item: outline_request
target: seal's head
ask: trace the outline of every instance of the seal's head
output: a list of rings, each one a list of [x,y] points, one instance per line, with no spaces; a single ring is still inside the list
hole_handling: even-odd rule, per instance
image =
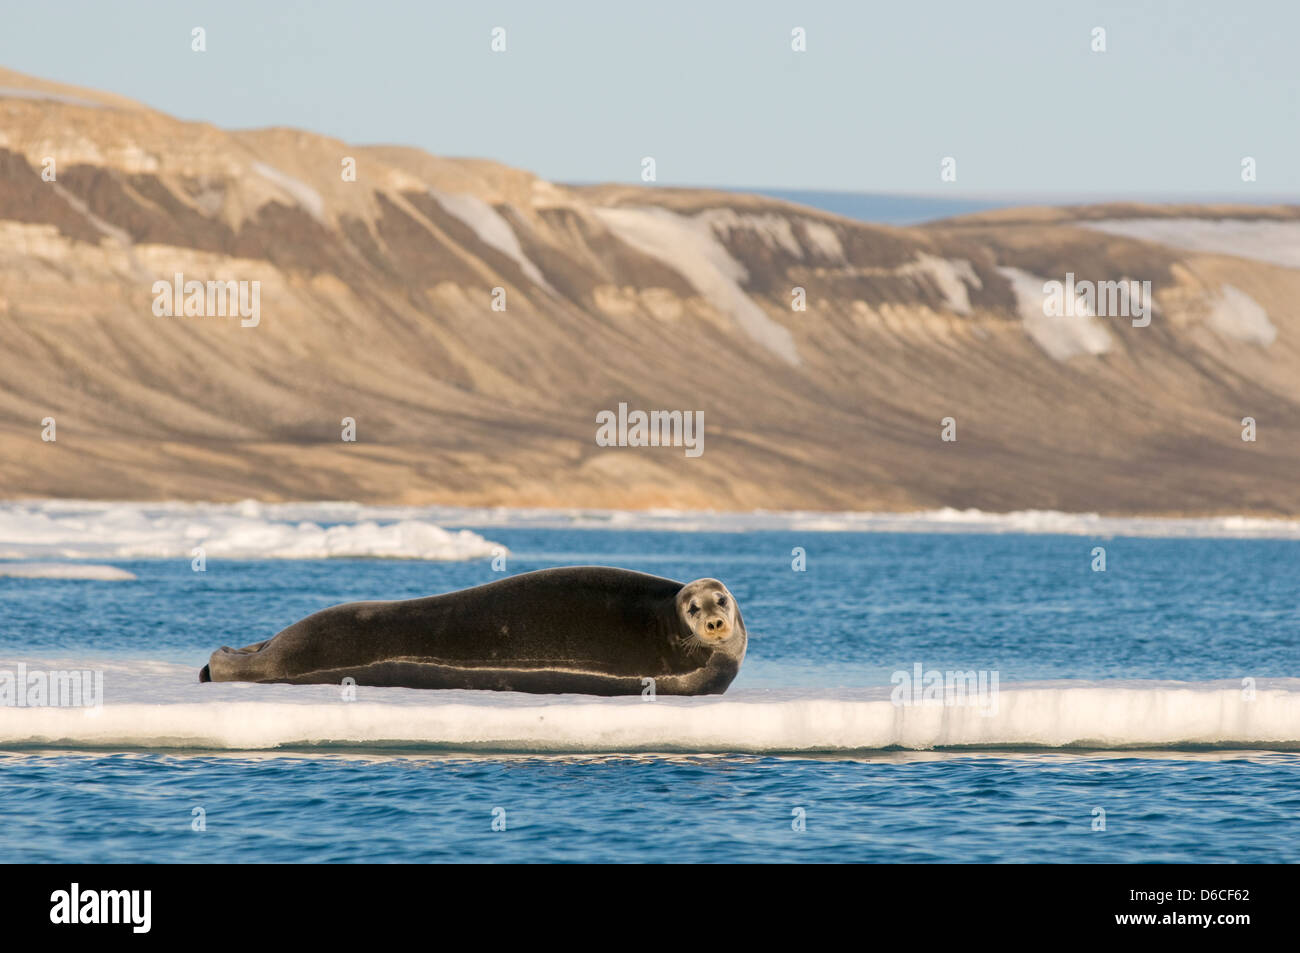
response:
[[[719,649],[737,641],[743,642],[744,628],[734,597],[720,581],[710,578],[701,578],[683,586],[676,598],[677,613],[682,624],[683,640],[688,648],[700,648]]]

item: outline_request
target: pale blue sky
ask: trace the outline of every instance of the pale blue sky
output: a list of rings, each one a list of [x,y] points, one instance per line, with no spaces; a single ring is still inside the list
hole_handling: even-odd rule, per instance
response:
[[[62,0],[55,3],[7,3],[0,29],[0,64],[38,76],[120,93],[176,115],[229,127],[284,125],[306,128],[358,143],[406,142],[439,154],[486,156],[562,181],[636,181],[644,154],[656,157],[659,183],[941,194],[1284,194],[1300,191],[1300,3],[1278,0],[1079,2],[678,2],[405,3],[401,2],[101,2]],[[1242,184],[1239,163],[1248,154],[1258,161],[1258,183]],[[493,26],[506,27],[508,52],[494,55],[488,47]],[[957,157],[957,183],[938,181],[943,156]],[[206,28],[208,52],[190,52],[190,29]],[[791,52],[790,29],[806,28],[808,52]],[[1106,27],[1108,52],[1090,52],[1090,32]]]

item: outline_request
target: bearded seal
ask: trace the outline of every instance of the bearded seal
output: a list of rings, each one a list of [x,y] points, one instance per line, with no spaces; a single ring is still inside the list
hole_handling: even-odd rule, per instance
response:
[[[718,579],[704,578],[688,583],[611,567],[575,567],[534,571],[447,594],[410,600],[356,602],[328,608],[294,623],[268,640],[237,649],[223,647],[213,653],[198,680],[338,684],[350,676],[358,685],[604,695],[642,695],[646,679],[654,679],[654,692],[670,695],[722,694],[736,676],[747,647],[747,633],[736,599]]]

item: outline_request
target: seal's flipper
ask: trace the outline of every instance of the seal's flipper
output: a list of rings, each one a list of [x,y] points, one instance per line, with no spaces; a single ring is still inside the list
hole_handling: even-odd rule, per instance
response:
[[[199,683],[206,683],[211,681],[211,676],[209,666],[205,664],[199,674]]]

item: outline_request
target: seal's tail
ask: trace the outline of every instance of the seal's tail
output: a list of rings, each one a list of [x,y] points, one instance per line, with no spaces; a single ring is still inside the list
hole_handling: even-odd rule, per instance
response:
[[[202,683],[210,682],[212,680],[209,666],[205,664],[199,674],[199,682]]]

